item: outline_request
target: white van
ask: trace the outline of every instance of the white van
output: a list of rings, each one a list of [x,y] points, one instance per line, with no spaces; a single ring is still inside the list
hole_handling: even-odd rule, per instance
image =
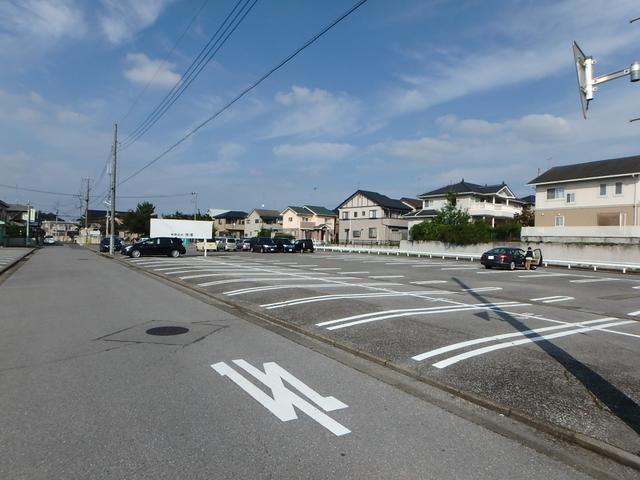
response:
[[[235,238],[231,237],[223,237],[218,240],[218,250],[225,251],[235,251],[236,249],[236,242]]]

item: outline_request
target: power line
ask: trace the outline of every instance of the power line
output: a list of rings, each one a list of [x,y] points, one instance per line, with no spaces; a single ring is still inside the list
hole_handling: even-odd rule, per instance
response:
[[[176,41],[171,49],[167,53],[154,73],[152,77],[136,97],[123,117],[120,122],[121,124],[127,118],[140,99],[155,79],[160,71],[162,66],[173,53],[179,44],[194,24],[196,20],[210,0],[204,0],[186,27]]]
[[[133,178],[165,156],[229,108],[239,100],[273,74],[284,66],[299,54],[314,43],[330,30],[364,4],[368,0],[360,0],[348,10],[322,29],[301,46],[262,76],[256,81],[245,89],[224,106],[169,147],[142,167],[118,183],[119,186]]]
[[[247,8],[251,0],[238,0],[236,4],[213,35],[168,94],[163,99],[160,103],[130,135],[123,140],[121,149],[125,149],[134,143],[156,124],[199,75],[235,31],[257,2],[256,0]],[[244,1],[244,3],[236,13],[238,6]],[[235,16],[229,21],[235,11]]]
[[[19,187],[18,185],[14,185],[0,184],[0,187],[10,188],[12,189],[31,192],[45,194],[55,195],[62,196],[78,197],[81,195],[76,194],[56,192],[41,190],[31,188],[23,187]]]

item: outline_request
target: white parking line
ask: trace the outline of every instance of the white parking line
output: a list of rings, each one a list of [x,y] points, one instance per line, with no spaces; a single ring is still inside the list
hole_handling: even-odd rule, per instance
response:
[[[373,284],[365,283],[357,283],[345,285],[339,284],[324,283],[322,284],[311,284],[301,285],[297,284],[293,285],[276,285],[256,287],[240,289],[222,293],[226,295],[232,296],[250,293],[259,293],[265,291],[284,289],[326,288],[350,288],[348,287],[357,288],[362,288],[375,285],[380,285],[380,283]],[[399,286],[399,283],[383,283],[387,286]]]
[[[631,312],[626,315],[630,316],[636,316],[640,315],[640,310],[638,311]]]
[[[404,278],[404,275],[373,275],[375,276],[370,276],[367,278],[376,279],[383,279],[400,278]]]
[[[424,281],[414,281],[409,283],[419,285],[434,284],[438,284],[447,283],[447,281],[445,280],[428,280]]]
[[[477,288],[470,288],[462,289],[462,291],[471,292],[482,292],[491,291],[502,290],[502,287],[479,287]]]
[[[577,280],[570,280],[571,283],[593,283],[598,282],[617,281],[621,279],[616,278],[612,278],[604,277],[602,278],[583,279]]]
[[[440,269],[444,271],[453,270],[476,270],[480,267],[474,266],[467,266],[465,267],[461,266],[459,267],[454,267],[442,268]]]
[[[365,271],[352,271],[350,272],[340,272],[339,274],[343,275],[347,275],[352,274],[350,275],[361,274],[368,274],[371,272]]]
[[[199,287],[203,287],[233,283],[250,282],[278,281],[282,283],[283,279],[288,279],[288,278],[281,276],[278,277],[250,278],[240,278],[221,280],[214,281],[201,283],[198,284]],[[318,278],[306,277],[292,277],[297,281],[302,281],[306,280],[313,281],[318,281]],[[342,280],[349,279],[356,280],[358,279],[355,277],[344,277],[339,279]],[[322,281],[331,281],[332,279],[323,276]],[[337,283],[333,285],[341,285],[343,284]]]
[[[264,275],[278,275],[287,276],[289,273],[274,271],[270,272],[258,271],[235,271],[237,272],[214,273],[201,274],[195,275],[190,275],[178,277],[182,280],[212,277],[231,276],[236,276],[253,275],[257,276]]]
[[[589,324],[605,322],[618,319],[611,317],[575,323],[567,323],[562,325],[558,325],[516,332],[495,335],[461,342],[429,351],[412,357],[413,360],[420,361],[459,349],[478,344],[522,336],[532,335],[544,332],[575,327],[581,327]]]
[[[341,270],[341,268],[337,267],[322,267],[318,268],[314,268],[311,270],[318,271],[328,271]]]
[[[413,309],[406,309],[385,311],[359,315],[319,323],[315,326],[322,326],[331,325],[326,330],[333,330],[340,329],[356,325],[393,318],[417,315],[423,315],[478,310],[501,310],[505,308],[524,306],[528,306],[531,304],[514,302],[510,302],[469,304],[461,304],[457,306],[448,305],[444,306]],[[333,325],[341,322],[348,322],[338,325]]]
[[[418,294],[450,294],[453,292],[439,291],[419,291],[417,292],[399,292],[395,293],[385,292],[375,292],[352,294],[338,294],[317,296],[307,297],[260,305],[262,307],[268,309],[273,309],[299,305],[303,304],[334,300],[368,298],[393,297],[408,296]]]
[[[518,278],[538,278],[553,277],[574,276],[580,276],[580,275],[564,273],[539,273],[534,273],[522,275],[519,275]]]
[[[544,297],[529,299],[532,301],[540,301],[543,303],[552,303],[564,301],[573,300],[574,298],[575,297],[565,296],[552,296],[548,297]]]
[[[563,332],[508,342],[485,347],[451,357],[440,362],[433,364],[433,366],[440,369],[470,358],[494,351],[526,344],[544,341],[587,332],[601,330],[610,327],[618,326],[636,322],[632,320],[608,323],[600,326],[585,327]]]

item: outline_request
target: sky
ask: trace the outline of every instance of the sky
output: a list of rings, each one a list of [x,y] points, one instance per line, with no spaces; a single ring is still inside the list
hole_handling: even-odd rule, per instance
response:
[[[135,176],[130,177],[219,110],[354,4],[355,0],[258,0],[219,50],[154,126],[132,144],[127,139],[184,77],[190,65],[239,1],[235,0],[0,0],[0,185],[0,199],[12,203],[28,203],[74,220],[81,214],[80,196],[89,177],[92,208],[103,209],[108,183],[106,168],[112,147],[114,124],[118,123],[118,211],[134,208],[139,201],[152,201],[158,213],[193,212],[196,207],[248,211],[254,208],[284,209],[288,205],[321,205],[333,209],[358,189],[373,190],[393,198],[414,196],[461,180],[481,184],[506,183],[519,197],[533,193],[527,182],[553,166],[639,154],[640,122],[628,122],[640,116],[640,84],[630,84],[628,77],[601,85],[591,103],[587,121],[582,118],[571,46],[574,40],[596,60],[595,75],[621,70],[640,58],[640,22],[628,23],[640,15],[638,3],[630,0],[502,1],[370,0],[197,132]],[[63,193],[59,195],[31,192],[24,188]]]

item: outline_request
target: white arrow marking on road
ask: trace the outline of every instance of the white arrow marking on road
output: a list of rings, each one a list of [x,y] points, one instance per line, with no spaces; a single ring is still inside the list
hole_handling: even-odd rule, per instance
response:
[[[324,397],[274,362],[263,363],[264,373],[243,360],[233,360],[235,364],[261,382],[271,390],[273,397],[269,396],[242,375],[222,361],[210,366],[221,375],[226,376],[283,422],[298,419],[294,406],[337,436],[341,436],[350,433],[348,429],[284,386],[282,379],[285,381],[325,411],[332,411],[349,407],[332,396]]]

